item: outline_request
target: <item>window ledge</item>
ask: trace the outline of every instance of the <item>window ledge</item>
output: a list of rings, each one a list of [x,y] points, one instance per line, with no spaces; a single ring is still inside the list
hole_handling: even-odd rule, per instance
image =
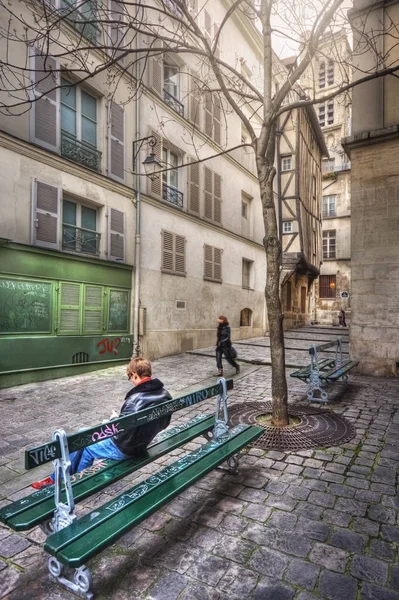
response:
[[[220,279],[216,279],[205,277],[202,278],[206,281],[208,281],[216,283],[220,283],[220,284],[224,282]]]
[[[166,269],[161,269],[161,271],[163,274],[167,274],[175,276],[186,277],[186,272],[184,273],[180,273],[172,271],[164,270]]]

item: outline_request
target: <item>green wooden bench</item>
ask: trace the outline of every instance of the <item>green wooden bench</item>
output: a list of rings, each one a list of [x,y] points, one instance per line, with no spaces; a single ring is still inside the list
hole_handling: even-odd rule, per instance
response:
[[[328,403],[328,392],[326,388],[327,383],[333,383],[337,381],[348,382],[348,373],[360,362],[342,358],[342,338],[337,338],[336,340],[319,345],[313,344],[309,347],[310,360],[310,364],[291,373],[289,376],[300,379],[308,384],[307,398],[311,401],[324,403]],[[328,358],[318,359],[318,353],[332,347],[336,347],[336,353],[335,358]]]
[[[264,429],[254,426],[240,425],[230,429],[228,425],[227,390],[233,388],[233,381],[220,378],[216,384],[130,415],[68,435],[62,430],[55,431],[50,442],[25,451],[25,465],[27,469],[33,469],[43,464],[53,461],[55,470],[55,484],[31,494],[0,509],[0,521],[17,531],[30,529],[38,524],[48,536],[44,548],[51,555],[48,562],[50,577],[78,596],[89,600],[93,598],[91,573],[84,563],[104,549],[137,524],[213,469],[226,462],[229,472],[237,473],[240,450],[260,436]],[[206,400],[216,396],[216,414],[197,416],[187,422],[160,432],[142,456],[122,461],[105,460],[71,477],[69,453],[83,448],[128,429],[133,429],[162,416],[168,415]],[[183,456],[173,463],[79,519],[75,513],[75,504],[199,436],[204,436],[208,441],[196,450]],[[72,579],[66,576],[65,567],[75,568]]]

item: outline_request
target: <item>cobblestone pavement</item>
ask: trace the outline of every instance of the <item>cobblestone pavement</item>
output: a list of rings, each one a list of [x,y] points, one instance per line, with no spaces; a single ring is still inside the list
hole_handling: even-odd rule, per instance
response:
[[[370,378],[354,375],[345,391],[339,388],[329,409],[340,413],[356,425],[356,438],[341,446],[294,452],[280,452],[251,449],[244,454],[238,477],[215,470],[88,563],[93,573],[97,600],[206,600],[249,599],[268,600],[399,600],[398,546],[399,542],[397,479],[399,460],[399,387],[397,379]],[[1,430],[0,497],[2,505],[29,493],[32,479],[46,474],[46,468],[38,474],[23,471],[23,448],[45,441],[56,426],[63,426],[69,431],[98,422],[119,406],[129,386],[122,366],[90,374],[12,388],[0,392],[2,415]],[[14,533],[0,525],[0,597],[9,600],[72,600],[73,596],[48,581],[42,533],[38,528],[26,534]],[[213,357],[184,354],[154,361],[154,374],[162,379],[173,393],[202,386],[215,381],[216,370]],[[235,387],[230,394],[230,403],[270,400],[271,367],[243,364],[241,375],[234,376]],[[79,504],[78,515],[84,514],[168,463],[185,451],[181,449],[149,466],[138,478],[133,475]],[[175,423],[213,409],[213,401],[176,413]],[[289,378],[290,402],[299,402],[306,388],[302,383]],[[198,443],[192,442],[185,449],[195,449]]]

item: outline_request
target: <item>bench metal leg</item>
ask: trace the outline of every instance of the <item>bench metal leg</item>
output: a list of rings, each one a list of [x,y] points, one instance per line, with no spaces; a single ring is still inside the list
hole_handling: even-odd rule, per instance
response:
[[[310,376],[309,387],[307,393],[307,398],[309,401],[327,403],[328,401],[328,394],[322,387],[322,383],[319,376],[317,372],[313,372]],[[315,393],[319,393],[320,395],[316,397]]]
[[[48,567],[50,575],[50,579],[54,581],[69,591],[70,591],[79,597],[88,600],[94,600],[94,595],[92,591],[92,577],[89,569],[84,565],[74,570],[74,574],[72,580],[64,576],[65,566],[52,556],[48,559]]]
[[[226,471],[234,475],[238,475],[239,471],[238,469],[239,465],[239,461],[241,457],[241,453],[237,453],[237,454],[230,457],[225,463],[227,466],[220,465],[216,468],[219,470]]]

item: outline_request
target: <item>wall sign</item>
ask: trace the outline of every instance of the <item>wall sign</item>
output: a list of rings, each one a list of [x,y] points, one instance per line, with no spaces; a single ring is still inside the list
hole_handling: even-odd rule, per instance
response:
[[[347,291],[343,291],[341,292],[340,293],[340,297],[344,299],[349,298],[349,292]]]

